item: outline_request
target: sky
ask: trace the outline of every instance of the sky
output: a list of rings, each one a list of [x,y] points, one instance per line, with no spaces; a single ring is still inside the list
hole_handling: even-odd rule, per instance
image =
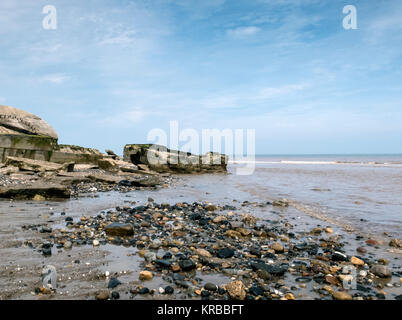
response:
[[[178,121],[180,130],[191,128],[201,133],[201,129],[254,129],[256,154],[402,153],[402,1],[384,0],[143,0],[139,1],[117,0],[1,0],[0,5],[0,104],[13,106],[38,115],[49,123],[59,135],[59,143],[80,145],[101,150],[110,149],[121,155],[125,143],[147,143],[148,134],[154,127],[169,131],[169,121]],[[355,5],[357,14],[357,29],[343,29],[344,5]],[[42,11],[47,4],[57,8],[57,29],[45,30],[42,23],[46,15]]]

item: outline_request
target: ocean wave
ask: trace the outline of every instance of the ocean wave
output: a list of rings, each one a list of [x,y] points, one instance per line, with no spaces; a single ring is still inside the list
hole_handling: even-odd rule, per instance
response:
[[[402,167],[402,162],[389,162],[369,161],[365,162],[357,161],[327,160],[282,160],[274,161],[252,160],[229,160],[229,164],[253,164],[253,163],[257,165],[262,164],[277,164],[300,165],[343,165],[366,166],[389,167]]]

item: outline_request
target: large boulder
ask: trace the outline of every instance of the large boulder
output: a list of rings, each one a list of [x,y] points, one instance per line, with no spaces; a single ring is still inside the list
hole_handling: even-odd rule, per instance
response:
[[[0,105],[0,134],[19,134],[36,135],[58,139],[57,133],[55,131],[47,122],[36,116],[30,113],[13,107]]]

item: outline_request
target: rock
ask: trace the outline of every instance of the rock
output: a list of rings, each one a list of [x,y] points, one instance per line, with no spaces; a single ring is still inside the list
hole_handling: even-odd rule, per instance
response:
[[[216,206],[212,204],[209,204],[205,206],[205,209],[210,212],[214,211],[216,210]]]
[[[393,239],[389,242],[389,246],[398,248],[402,248],[402,243],[400,239],[395,239],[397,238]]]
[[[130,236],[134,234],[134,230],[132,225],[128,223],[121,223],[113,222],[105,227],[104,229],[107,235],[110,236]]]
[[[352,256],[350,260],[350,261],[353,265],[360,266],[364,266],[365,262],[362,260],[356,257]]]
[[[390,270],[387,266],[381,265],[374,265],[370,270],[372,273],[381,278],[387,278],[392,277],[392,274]]]
[[[282,276],[286,272],[288,268],[286,266],[282,265],[270,265],[260,262],[251,262],[250,265],[254,271],[262,270],[274,276]]]
[[[141,271],[139,275],[139,279],[142,280],[146,280],[144,281],[150,280],[154,277],[153,276],[152,272],[148,271]]]
[[[195,269],[196,267],[195,263],[192,260],[188,259],[184,259],[186,260],[181,260],[179,261],[179,265],[183,271],[189,271]]]
[[[230,258],[234,256],[235,252],[233,249],[227,248],[223,248],[219,250],[217,254],[218,257],[221,258],[225,259]]]
[[[14,166],[6,166],[8,167],[1,168],[0,171],[0,175],[9,175],[14,173],[18,173],[19,172],[19,168]]]
[[[6,159],[5,164],[8,166],[13,166],[17,167],[22,171],[45,172],[50,172],[67,171],[68,167],[72,165],[71,163],[60,164],[47,161],[29,159],[25,158],[14,157],[8,156]]]
[[[204,285],[204,289],[210,291],[214,292],[218,290],[218,286],[212,283],[207,283]]]
[[[325,277],[325,281],[330,284],[335,285],[337,285],[339,282],[337,278],[332,275],[328,274],[330,275],[326,275]]]
[[[264,292],[263,288],[260,286],[253,285],[252,287],[248,289],[248,292],[253,295],[256,296],[263,296]]]
[[[244,285],[242,281],[238,280],[226,284],[225,288],[229,295],[231,299],[238,300],[244,300],[246,296],[246,290]]]
[[[316,235],[320,235],[322,233],[322,229],[317,227],[318,228],[314,228],[311,230],[311,234]]]
[[[53,128],[45,121],[38,117],[30,113],[13,107],[0,105],[0,134],[16,134],[38,136],[50,137],[57,140],[58,138],[57,134]]]
[[[96,300],[105,300],[109,299],[110,295],[110,294],[109,290],[103,290],[99,292],[98,293],[96,296]]]
[[[120,294],[118,292],[114,291],[111,293],[111,298],[112,300],[116,300],[120,299]]]
[[[156,258],[156,253],[152,252],[146,252],[144,255],[144,259],[149,262],[156,261],[157,257]]]
[[[340,252],[336,251],[334,251],[331,257],[331,260],[336,261],[348,261],[348,259],[346,255]]]
[[[227,230],[225,233],[226,236],[232,238],[240,238],[242,237],[240,233],[240,232],[233,230]]]
[[[173,264],[175,265],[171,265],[171,268],[172,272],[177,272],[181,271],[181,269],[179,265]]]
[[[363,247],[359,247],[355,250],[358,252],[361,253],[365,253],[368,251]]]
[[[71,249],[72,247],[72,242],[70,241],[65,241],[63,245],[64,249]]]
[[[286,299],[289,300],[295,300],[295,298],[293,294],[291,293],[286,293],[285,296]]]
[[[110,289],[113,289],[122,283],[116,278],[110,278],[108,285],[109,290]]]
[[[129,144],[124,147],[124,161],[130,162],[142,169],[147,169],[149,168],[157,172],[197,173],[210,172],[226,172],[228,157],[217,153],[207,153],[201,156],[192,155],[192,154],[175,150],[171,150],[163,146],[147,144]]]
[[[38,194],[36,194],[33,198],[32,200],[35,201],[45,201],[46,199],[46,198]]]
[[[196,249],[195,252],[198,255],[203,257],[207,257],[208,258],[212,256],[210,252],[204,249],[198,248],[200,249]]]
[[[160,259],[156,259],[155,262],[159,267],[168,269],[169,268],[171,267],[171,262],[170,260]]]
[[[111,172],[118,172],[119,170],[119,165],[118,165],[116,160],[105,158],[101,159],[99,159],[97,163],[100,169]]]
[[[326,227],[324,231],[327,233],[333,233],[333,229],[331,227],[327,227],[327,229]]]
[[[33,182],[29,184],[17,185],[9,186],[0,188],[0,198],[11,198],[20,200],[25,199],[32,199],[36,195],[40,195],[47,199],[66,199],[70,198],[70,192],[67,187],[53,183]]]
[[[162,241],[158,239],[154,239],[156,240],[153,240],[149,247],[151,249],[159,249],[161,247],[162,243]]]
[[[368,240],[366,240],[366,244],[371,246],[375,246],[379,244],[378,243],[376,240],[370,239]]]
[[[277,243],[275,243],[270,247],[277,253],[282,253],[284,252],[284,248],[281,244],[276,242]]]
[[[42,285],[44,288],[51,289],[56,289],[57,285],[57,274],[56,269],[55,267],[51,265],[46,265],[42,270],[42,274],[41,272],[42,278]]]
[[[149,288],[145,287],[141,288],[138,292],[138,294],[142,295],[147,294],[150,292]]]
[[[174,292],[174,291],[173,287],[170,286],[166,286],[164,289],[164,293],[167,294],[173,294]]]
[[[349,294],[343,291],[337,291],[332,293],[333,298],[337,300],[353,300],[352,296]]]
[[[273,206],[288,207],[289,205],[289,201],[287,199],[283,198],[284,199],[274,200],[272,204]]]
[[[93,240],[92,244],[93,242],[93,246],[99,246],[100,245],[99,241],[95,239],[96,240]]]
[[[213,219],[214,224],[215,223],[220,223],[227,220],[228,219],[224,216],[221,215],[216,217]]]

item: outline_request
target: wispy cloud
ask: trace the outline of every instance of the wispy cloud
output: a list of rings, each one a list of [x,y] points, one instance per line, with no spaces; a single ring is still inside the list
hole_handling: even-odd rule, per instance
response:
[[[40,78],[39,81],[44,82],[48,82],[54,84],[61,84],[69,80],[70,78],[70,77],[64,74],[49,74]]]
[[[307,83],[302,83],[300,84],[292,84],[274,87],[271,87],[263,88],[258,96],[261,99],[267,99],[276,97],[281,96],[286,96],[299,91],[305,90],[305,89],[310,87],[311,85]]]
[[[261,28],[254,26],[248,26],[246,27],[240,27],[233,29],[229,29],[227,32],[228,35],[234,37],[246,37],[254,35],[262,30],[261,29]]]

